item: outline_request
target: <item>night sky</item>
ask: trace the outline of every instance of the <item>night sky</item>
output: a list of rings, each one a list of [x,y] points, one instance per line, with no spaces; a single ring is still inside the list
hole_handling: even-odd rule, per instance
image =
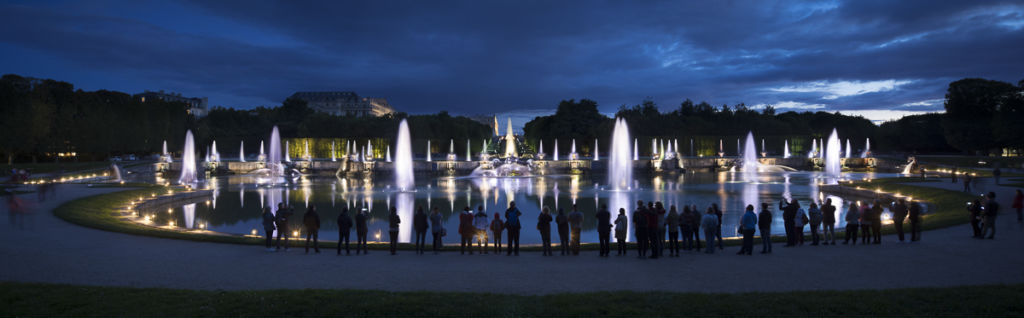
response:
[[[239,108],[278,104],[295,91],[335,90],[354,91],[362,96],[385,97],[400,111],[411,113],[512,114],[524,118],[552,112],[559,100],[589,98],[599,102],[602,112],[611,114],[622,104],[634,105],[650,97],[665,111],[675,109],[685,97],[715,105],[743,103],[760,108],[769,103],[781,110],[836,110],[880,121],[913,113],[940,111],[948,82],[966,77],[981,77],[1015,83],[1024,78],[1024,1],[827,1],[818,3],[759,1],[504,1],[408,1],[326,2],[307,5],[305,1],[216,1],[172,3],[145,1],[20,1],[0,3],[0,72],[63,80],[86,90],[107,89],[136,93],[149,89],[179,92],[189,96],[209,96],[210,104]]]

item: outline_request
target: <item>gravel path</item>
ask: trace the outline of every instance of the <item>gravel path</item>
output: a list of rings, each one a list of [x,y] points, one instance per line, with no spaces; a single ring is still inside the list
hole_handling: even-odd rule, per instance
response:
[[[624,290],[647,291],[718,292],[869,289],[1011,283],[1024,283],[1024,254],[1014,252],[1024,237],[1024,227],[1015,222],[1009,204],[1012,189],[999,189],[1005,212],[999,222],[997,240],[970,240],[967,225],[925,232],[921,243],[898,243],[893,236],[884,237],[881,246],[807,246],[787,249],[776,243],[774,255],[735,256],[738,246],[713,255],[686,253],[681,257],[642,261],[634,256],[599,258],[596,251],[576,257],[543,257],[534,252],[515,257],[488,255],[465,256],[450,252],[439,255],[417,255],[407,250],[394,257],[382,251],[374,251],[368,256],[335,256],[332,249],[320,255],[304,255],[300,248],[280,253],[267,253],[261,247],[184,241],[127,235],[80,227],[60,220],[49,212],[62,201],[116,190],[87,188],[82,185],[65,185],[57,199],[35,204],[22,229],[12,223],[0,232],[0,260],[0,281],[38,282],[117,286],[241,290],[322,288],[482,292],[524,294]],[[979,192],[994,187],[987,179],[981,181]],[[34,203],[34,194],[20,196]],[[324,233],[326,239],[335,233]]]

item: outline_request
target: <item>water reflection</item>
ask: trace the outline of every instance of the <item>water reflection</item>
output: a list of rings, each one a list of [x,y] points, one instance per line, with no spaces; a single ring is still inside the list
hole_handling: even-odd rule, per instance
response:
[[[777,201],[782,197],[798,199],[806,209],[812,199],[817,203],[831,198],[837,209],[837,227],[842,227],[849,200],[821,193],[819,183],[830,182],[814,172],[766,173],[749,182],[741,174],[724,172],[719,173],[691,173],[669,176],[636,176],[631,191],[614,191],[602,186],[605,177],[601,175],[548,176],[524,178],[418,178],[416,192],[396,192],[388,188],[390,177],[379,180],[359,178],[303,178],[290,187],[252,186],[252,180],[244,176],[220,177],[210,184],[216,195],[209,199],[212,205],[188,205],[176,208],[171,214],[161,213],[153,216],[157,224],[175,223],[187,228],[195,228],[198,218],[209,230],[239,234],[250,234],[251,230],[262,228],[260,217],[262,207],[269,207],[276,215],[279,202],[291,206],[293,201],[306,207],[316,203],[323,220],[334,220],[343,207],[353,209],[367,208],[371,217],[368,223],[372,240],[378,231],[388,233],[388,207],[395,206],[402,220],[399,229],[399,242],[409,242],[412,237],[412,220],[416,207],[426,207],[427,211],[441,200],[439,208],[447,230],[454,234],[458,227],[457,213],[465,206],[473,207],[482,206],[488,215],[503,214],[510,201],[516,201],[523,214],[522,242],[528,244],[540,243],[539,235],[532,227],[543,206],[551,206],[555,212],[565,204],[576,204],[585,215],[583,241],[597,242],[595,212],[604,203],[615,218],[620,208],[625,208],[630,227],[636,200],[664,202],[666,208],[675,205],[681,213],[683,205],[696,205],[701,212],[713,203],[718,204],[723,211],[723,236],[736,236],[735,229],[746,206],[753,205],[759,211],[761,202],[768,203],[777,213]],[[301,208],[296,206],[298,217],[292,216],[291,228],[301,230]],[[781,234],[783,225],[780,214],[776,213],[772,229]],[[322,232],[337,231],[335,222],[323,221]],[[851,173],[850,178],[874,178],[880,175]],[[459,239],[456,234],[444,237],[445,243],[455,243]],[[634,240],[632,227],[627,229],[627,240]],[[259,196],[246,196],[245,191],[255,191]],[[239,191],[238,196],[230,195],[218,199],[219,194],[232,194]]]

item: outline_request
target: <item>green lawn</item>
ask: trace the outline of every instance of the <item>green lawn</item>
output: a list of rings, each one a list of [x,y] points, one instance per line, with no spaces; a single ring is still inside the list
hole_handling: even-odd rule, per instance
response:
[[[654,292],[598,292],[531,296],[444,292],[397,292],[346,290],[199,291],[147,288],[99,287],[7,282],[0,284],[0,317],[130,317],[167,316],[190,317],[238,317],[257,316],[280,317],[329,316],[376,316],[511,317],[582,317],[615,316],[641,317],[654,316],[762,317],[883,317],[984,317],[1020,315],[1024,308],[1024,285],[1011,285],[883,290],[721,294]]]

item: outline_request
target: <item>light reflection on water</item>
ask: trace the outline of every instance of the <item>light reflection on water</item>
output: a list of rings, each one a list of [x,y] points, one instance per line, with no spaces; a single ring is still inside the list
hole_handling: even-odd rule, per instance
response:
[[[214,192],[211,204],[177,207],[170,213],[157,213],[153,216],[157,224],[175,223],[189,228],[202,224],[207,230],[238,234],[250,234],[253,228],[262,234],[261,209],[268,206],[275,213],[278,202],[293,206],[296,212],[290,219],[289,235],[294,230],[302,231],[302,217],[308,205],[316,205],[321,218],[321,235],[326,239],[333,238],[337,230],[336,219],[342,209],[350,209],[350,216],[363,207],[370,211],[369,233],[383,232],[382,240],[387,240],[389,208],[394,205],[400,217],[399,242],[410,242],[412,238],[412,220],[415,209],[422,207],[427,214],[434,205],[439,208],[449,235],[444,238],[445,243],[458,243],[458,213],[465,207],[483,206],[490,220],[496,212],[504,217],[504,211],[513,200],[523,213],[521,239],[524,244],[541,243],[535,224],[542,207],[549,207],[555,215],[560,208],[570,213],[573,203],[585,214],[583,241],[597,242],[595,213],[600,204],[607,204],[614,220],[619,208],[625,208],[630,222],[636,200],[663,202],[667,209],[674,204],[682,214],[683,205],[696,205],[701,212],[713,203],[718,204],[723,211],[723,237],[737,236],[736,229],[745,207],[752,204],[759,211],[761,202],[768,203],[774,215],[773,233],[783,233],[783,223],[778,206],[780,198],[796,198],[806,210],[812,198],[819,202],[831,198],[836,208],[837,229],[843,227],[848,200],[819,192],[818,182],[831,182],[816,172],[763,173],[754,180],[744,180],[742,173],[719,172],[655,176],[637,175],[634,183],[639,189],[621,192],[604,190],[600,184],[607,178],[602,174],[550,176],[523,178],[440,178],[418,177],[416,192],[396,192],[389,187],[392,178],[304,178],[291,187],[256,186],[254,178],[243,176],[220,177],[210,180]],[[868,172],[844,174],[844,178],[856,179],[895,176]],[[629,228],[627,237],[632,240],[633,229]],[[883,218],[890,219],[887,209]]]

